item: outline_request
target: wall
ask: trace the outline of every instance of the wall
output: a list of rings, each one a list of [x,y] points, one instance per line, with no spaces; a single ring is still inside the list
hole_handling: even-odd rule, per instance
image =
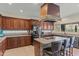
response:
[[[61,24],[59,23],[54,23],[54,31],[59,32],[61,32]]]

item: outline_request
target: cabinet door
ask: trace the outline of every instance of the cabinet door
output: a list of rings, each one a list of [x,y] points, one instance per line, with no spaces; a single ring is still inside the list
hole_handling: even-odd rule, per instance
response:
[[[16,19],[14,19],[14,28],[15,30],[19,30],[20,26],[20,21]]]
[[[9,30],[11,25],[10,24],[10,20],[7,16],[5,21],[6,23],[5,22],[5,27],[8,31]]]
[[[25,45],[31,45],[32,43],[32,41],[31,36],[27,36],[26,38],[25,36]]]
[[[4,55],[3,54],[2,43],[0,43],[0,56]]]
[[[19,30],[20,28],[20,30],[24,30],[25,26],[24,28],[24,20],[19,20],[20,24]]]
[[[32,22],[30,20],[26,20],[24,23],[24,26],[26,30],[31,30],[32,28]]]
[[[31,36],[23,36],[21,37],[13,37],[5,39],[7,40],[7,47],[5,48],[10,49],[20,47],[28,45],[31,45],[32,43],[31,39],[32,41]]]
[[[18,38],[14,37],[12,40],[12,48],[17,48],[18,46]]]
[[[24,37],[20,37],[19,39],[20,43],[19,41],[19,47],[21,47],[25,45]]]
[[[7,38],[7,49],[11,49],[12,47],[12,39],[11,38]]]
[[[6,17],[6,26],[7,24],[6,28],[9,30],[13,30],[14,26],[14,22],[13,18],[10,17]]]
[[[7,38],[7,49],[17,48],[18,46],[18,41],[16,40],[19,40],[15,37],[16,38],[13,37],[11,38]]]
[[[0,16],[0,29],[2,29],[2,16]]]
[[[3,17],[3,22],[2,20],[3,24],[3,29],[5,29],[3,30],[8,29],[9,26],[7,25],[9,24],[6,17]],[[8,26],[8,27],[7,28],[7,26]]]
[[[6,25],[5,17],[2,17],[2,22],[3,26],[2,24],[2,29],[5,29],[5,23]]]
[[[1,42],[0,43],[0,55],[1,57],[4,53],[6,49],[7,45],[7,40],[6,39]]]
[[[4,53],[7,47],[7,40],[6,39],[2,41],[2,45],[3,51]]]
[[[3,26],[2,26],[4,30],[9,30],[13,29],[13,20],[9,17],[3,17],[2,20],[3,18],[2,24],[3,22]]]
[[[30,28],[29,27],[28,25],[29,25],[28,21],[25,21],[24,24],[25,24],[25,28],[26,30]]]
[[[31,30],[32,28],[32,21],[29,20],[28,23],[28,29]]]
[[[10,19],[10,29],[13,30],[14,28],[14,20],[12,19]]]

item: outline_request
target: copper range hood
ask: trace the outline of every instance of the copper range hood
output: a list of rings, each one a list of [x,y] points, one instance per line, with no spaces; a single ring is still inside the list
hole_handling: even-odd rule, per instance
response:
[[[60,13],[60,7],[57,5],[53,3],[45,3],[41,6],[40,11],[40,20],[42,21],[46,21],[53,22],[60,21],[61,20]]]

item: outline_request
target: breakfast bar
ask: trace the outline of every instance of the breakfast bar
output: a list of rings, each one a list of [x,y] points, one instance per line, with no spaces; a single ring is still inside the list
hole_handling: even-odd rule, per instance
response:
[[[34,47],[35,55],[38,56],[42,56],[43,54],[43,48],[45,48],[51,46],[51,43],[54,42],[58,41],[65,40],[68,38],[66,37],[54,36],[51,37],[53,38],[48,37],[42,38],[36,38],[34,41]]]

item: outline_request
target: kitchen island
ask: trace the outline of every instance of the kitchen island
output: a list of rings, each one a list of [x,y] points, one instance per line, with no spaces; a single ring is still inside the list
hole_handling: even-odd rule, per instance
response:
[[[74,47],[75,45],[79,46],[79,42],[78,44],[79,40],[79,33],[75,32],[52,32],[51,36],[49,36],[53,38],[51,39],[50,37],[49,39],[43,38],[38,38],[34,40],[34,44],[35,54],[37,56],[42,56],[43,54],[43,48],[49,44],[53,42],[62,40],[66,38],[69,38],[74,36],[75,38],[75,40],[77,43],[74,43]],[[61,39],[54,39],[53,36],[64,37],[63,39],[59,38]],[[48,34],[47,33],[47,35],[48,35]],[[77,40],[78,41],[76,41],[76,40]]]
[[[50,47],[51,47],[51,43],[54,42],[63,40],[70,39],[68,38],[62,37],[54,36],[54,39],[53,37],[51,38],[38,38],[34,39],[34,47],[35,55],[38,56],[43,56],[43,48]]]

